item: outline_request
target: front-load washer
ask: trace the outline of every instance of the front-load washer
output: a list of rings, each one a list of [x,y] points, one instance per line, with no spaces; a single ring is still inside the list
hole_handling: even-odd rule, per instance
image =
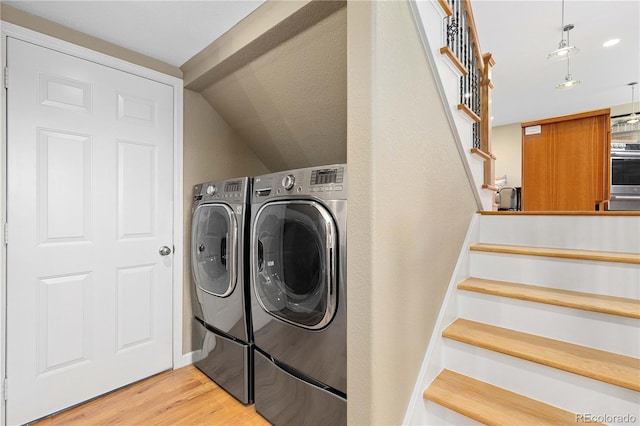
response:
[[[247,254],[248,240],[250,178],[244,177],[195,185],[192,222],[191,247],[193,281],[200,309],[196,309],[196,321],[204,330],[204,337],[201,343],[202,359],[194,363],[197,367],[223,388],[244,404],[253,403],[253,350],[248,292],[248,269]]]
[[[251,205],[251,298],[255,351],[254,357],[255,401],[257,412],[276,425],[301,424],[346,424],[346,241],[347,179],[346,164],[294,170],[255,177]]]

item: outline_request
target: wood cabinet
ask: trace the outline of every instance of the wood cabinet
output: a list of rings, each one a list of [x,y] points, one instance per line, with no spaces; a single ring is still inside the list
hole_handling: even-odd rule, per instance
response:
[[[588,211],[603,210],[610,196],[610,109],[604,109],[582,113],[522,123],[522,211]]]

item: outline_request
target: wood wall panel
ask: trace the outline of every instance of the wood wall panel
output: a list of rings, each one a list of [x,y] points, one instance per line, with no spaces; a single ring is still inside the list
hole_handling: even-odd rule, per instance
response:
[[[609,197],[610,110],[601,110],[532,122],[522,123],[522,209],[526,211],[592,211],[603,208]],[[525,135],[526,127],[540,125],[540,133],[532,135]]]

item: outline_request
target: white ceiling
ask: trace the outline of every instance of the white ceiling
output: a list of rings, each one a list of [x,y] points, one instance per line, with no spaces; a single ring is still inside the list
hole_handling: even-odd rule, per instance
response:
[[[173,65],[178,68],[262,4],[265,0],[140,1],[48,1],[3,1],[2,2],[19,9],[123,47],[127,48]]]
[[[566,76],[566,63],[547,61],[547,53],[556,48],[560,40],[561,20],[561,0],[546,1],[536,0],[472,0],[482,52],[493,52],[496,63],[493,74],[494,89],[492,106],[495,125],[525,121],[630,103],[631,91],[627,83],[640,80],[640,2],[636,0],[565,0],[565,22],[576,25],[571,32],[571,42],[581,50],[571,61],[571,74],[583,84],[567,92],[554,89]],[[180,66],[260,5],[262,1],[210,0],[206,1],[6,1],[9,5],[174,65]],[[604,41],[614,37],[623,40],[616,46],[607,49],[601,46]],[[640,86],[636,92],[636,103],[640,97]]]
[[[570,32],[570,43],[581,51],[570,62],[572,76],[583,84],[569,90],[556,90],[555,86],[563,81],[567,71],[566,61],[554,62],[546,59],[548,52],[556,49],[561,39],[562,0],[547,1],[515,0],[506,1],[484,0],[471,0],[482,51],[493,53],[496,64],[493,70],[494,89],[492,106],[493,126],[498,125],[526,121],[631,103],[631,88],[626,84],[640,81],[640,0],[616,0],[599,1],[587,0],[565,0],[565,24],[574,24],[575,28]],[[621,39],[620,44],[608,48],[602,47],[602,43],[613,38]],[[640,83],[636,88],[636,112],[640,95]]]

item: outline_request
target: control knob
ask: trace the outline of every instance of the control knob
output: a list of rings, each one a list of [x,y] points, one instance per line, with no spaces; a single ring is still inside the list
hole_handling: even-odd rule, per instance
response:
[[[295,176],[291,174],[287,175],[288,176],[283,177],[282,182],[281,182],[284,189],[288,190],[292,189],[295,183]]]
[[[206,191],[208,195],[213,196],[216,192],[217,190],[215,186],[213,185],[209,185],[206,190]]]

